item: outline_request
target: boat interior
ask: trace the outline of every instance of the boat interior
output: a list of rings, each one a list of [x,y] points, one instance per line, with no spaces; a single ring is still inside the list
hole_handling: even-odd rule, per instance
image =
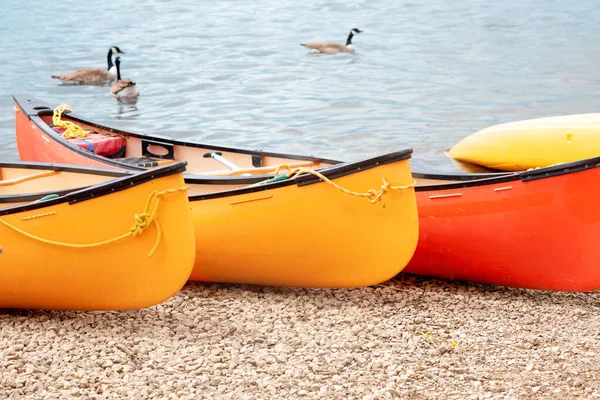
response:
[[[307,156],[298,156],[222,147],[182,142],[171,140],[141,136],[91,123],[68,115],[62,115],[60,120],[74,123],[88,134],[84,137],[65,138],[83,150],[102,156],[115,161],[137,167],[148,168],[183,160],[188,162],[187,173],[217,176],[231,176],[271,174],[278,168],[295,168],[299,167],[320,168],[340,163],[337,161]],[[53,116],[42,114],[40,119],[58,135],[62,135],[66,128],[53,125]]]

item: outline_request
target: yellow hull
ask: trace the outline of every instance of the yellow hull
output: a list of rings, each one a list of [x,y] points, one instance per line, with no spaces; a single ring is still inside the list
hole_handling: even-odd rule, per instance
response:
[[[448,153],[452,158],[495,169],[509,171],[519,171],[594,157],[600,154],[600,113],[591,113],[534,119],[501,124],[486,128],[467,137],[454,146]]]
[[[382,195],[382,202],[370,203],[368,199],[343,192],[324,181],[307,184],[300,179],[290,184],[257,191],[231,191],[218,195],[190,196],[193,220],[196,231],[196,263],[190,279],[194,280],[286,286],[315,287],[355,287],[376,284],[393,277],[405,267],[415,251],[418,238],[418,222],[416,201],[408,159],[363,169],[359,165],[354,172],[331,180],[335,183],[354,192],[365,192],[369,189],[379,190],[384,177],[393,185],[407,185],[403,190],[390,190]]]
[[[22,205],[0,204],[0,274],[0,307],[83,310],[117,310],[147,307],[168,299],[182,287],[188,278],[194,262],[194,238],[188,198],[181,170],[162,175],[155,171],[109,181],[56,199]],[[136,215],[141,223],[146,209],[150,215],[156,209],[156,222],[144,228],[142,224],[137,226],[139,235],[135,237],[129,234],[135,225]],[[15,181],[2,180],[10,185]],[[159,199],[152,192],[157,192]]]

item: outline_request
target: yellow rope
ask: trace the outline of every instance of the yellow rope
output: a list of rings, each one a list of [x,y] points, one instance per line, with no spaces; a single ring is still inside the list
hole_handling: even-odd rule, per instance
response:
[[[61,119],[62,115],[65,111],[71,111],[71,109],[68,105],[64,104],[59,106],[54,109],[52,121],[54,126],[61,127],[65,129],[65,131],[61,133],[61,136],[70,139],[81,137],[85,138],[91,133],[85,130],[76,124],[70,121],[65,121]]]
[[[36,218],[44,217],[45,216],[54,215],[57,213],[55,212],[48,212],[40,214],[39,214],[26,217],[19,218],[22,220],[28,220]]]
[[[155,243],[147,257],[151,257],[155,252],[162,237],[162,233],[160,225],[156,219],[159,203],[162,196],[182,191],[187,191],[189,187],[182,187],[178,188],[161,191],[153,191],[148,197],[144,211],[142,213],[134,215],[135,222],[128,232],[114,238],[94,243],[86,244],[76,244],[68,243],[46,239],[33,235],[18,228],[1,219],[0,222],[7,227],[29,238],[45,243],[64,247],[75,248],[90,248],[97,247],[113,243],[128,237],[135,237],[141,235],[151,223],[155,224],[157,231],[157,237]],[[150,213],[150,208],[153,199],[156,199],[153,210]]]
[[[287,176],[290,178],[296,177],[302,174],[308,173],[313,175],[328,183],[346,194],[362,197],[367,197],[372,204],[373,204],[379,201],[385,206],[382,201],[382,196],[390,190],[403,190],[415,187],[417,182],[414,179],[410,184],[397,186],[392,185],[385,177],[382,177],[382,183],[379,190],[370,189],[366,192],[356,192],[344,188],[332,181],[319,172],[313,169],[300,167],[291,169],[288,165],[279,165],[275,171],[274,176],[277,176],[281,169],[288,169]]]

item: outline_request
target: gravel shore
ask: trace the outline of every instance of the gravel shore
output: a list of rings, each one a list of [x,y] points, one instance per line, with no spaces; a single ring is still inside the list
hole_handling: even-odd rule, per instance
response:
[[[394,280],[369,288],[332,290],[264,287],[241,285],[189,283],[176,296],[164,303],[150,308],[124,312],[56,312],[0,309],[0,398],[91,399],[399,399],[600,399],[600,293],[553,293],[448,281],[402,274]]]

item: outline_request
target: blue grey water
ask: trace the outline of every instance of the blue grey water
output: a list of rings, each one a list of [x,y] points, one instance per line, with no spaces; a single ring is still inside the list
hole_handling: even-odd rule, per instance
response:
[[[12,92],[27,92],[54,105],[68,103],[77,114],[111,126],[161,136],[208,143],[323,156],[342,160],[354,160],[408,147],[413,148],[413,170],[456,170],[456,165],[443,153],[465,136],[492,124],[537,117],[599,111],[600,1],[594,0],[571,2],[544,0],[523,0],[514,3],[491,0],[431,0],[261,1],[140,0],[135,2],[96,0],[77,1],[3,0],[0,27],[0,159],[17,160]],[[122,105],[109,96],[108,86],[64,86],[49,76],[85,67],[105,67],[105,54],[112,44],[126,52],[122,59],[122,77],[136,80],[141,96],[136,105]],[[354,38],[356,54],[310,55],[299,43],[322,40],[343,42],[353,26],[365,31]]]

